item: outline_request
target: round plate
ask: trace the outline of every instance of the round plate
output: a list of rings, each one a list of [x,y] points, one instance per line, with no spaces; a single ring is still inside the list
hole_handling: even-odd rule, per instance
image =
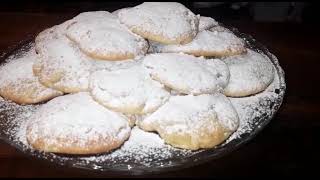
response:
[[[285,82],[284,73],[276,57],[267,50],[264,46],[257,42],[250,36],[239,32],[234,28],[229,28],[237,35],[245,40],[247,47],[265,54],[272,62],[276,71],[276,79],[273,83],[272,87],[270,87],[265,91],[256,95],[244,98],[230,98],[233,103],[237,104],[236,109],[246,106],[239,115],[241,120],[239,129],[228,139],[223,144],[211,149],[195,151],[190,151],[173,148],[167,145],[161,148],[148,151],[139,152],[139,149],[135,152],[120,153],[116,151],[110,153],[91,156],[74,156],[60,155],[52,153],[45,153],[34,150],[24,143],[17,140],[15,132],[20,128],[18,123],[13,120],[23,109],[30,108],[34,106],[20,106],[4,100],[0,100],[0,139],[13,146],[22,152],[28,155],[48,162],[57,164],[62,166],[66,166],[90,170],[101,171],[109,173],[121,173],[125,175],[137,175],[174,170],[185,168],[216,159],[225,155],[233,151],[250,140],[268,124],[279,108],[282,102],[285,92],[286,87]],[[0,62],[4,62],[9,56],[16,55],[20,52],[28,49],[34,37],[33,36],[18,44],[0,58]],[[166,154],[161,156],[158,154]]]

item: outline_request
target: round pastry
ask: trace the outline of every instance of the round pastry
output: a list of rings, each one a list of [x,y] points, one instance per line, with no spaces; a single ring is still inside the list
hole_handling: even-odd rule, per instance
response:
[[[59,33],[59,29],[62,26],[55,26],[42,32],[37,36],[36,41],[36,46],[39,57],[33,68],[34,72],[39,78],[40,82],[46,86],[67,93],[72,93],[82,91],[86,91],[88,88],[88,80],[90,72],[91,66],[90,59],[79,50],[74,43],[73,43],[67,38]]]
[[[0,95],[5,98],[19,104],[33,104],[43,102],[51,99],[58,96],[62,95],[63,93],[46,87],[39,83],[38,78],[34,76],[32,71],[32,67],[37,55],[35,51],[34,45],[33,43],[28,51],[21,55],[21,57],[11,57],[8,62],[1,66],[0,67]]]
[[[202,148],[211,148],[221,143],[229,137],[237,128],[239,123],[239,119],[237,113],[227,97],[221,94],[208,95],[208,94],[196,96],[191,95],[183,96],[172,96],[167,103],[166,103],[155,112],[141,121],[138,121],[138,126],[147,131],[156,131],[163,138],[165,142],[175,147],[186,149],[196,150]]]
[[[86,14],[81,14],[73,19],[71,24],[67,27],[66,32],[66,36],[77,44],[84,53],[91,57],[96,59],[107,60],[119,60],[132,59],[138,56],[144,55],[147,51],[149,46],[147,41],[141,37],[129,31],[125,26],[121,25],[116,16],[106,11],[97,11],[95,12],[86,12]]]
[[[37,35],[35,39],[36,51],[39,55],[36,61],[33,66],[33,73],[39,77],[39,81],[44,85],[51,88],[67,93],[73,93],[82,91],[86,91],[88,88],[88,77],[90,66],[87,60],[91,59],[82,53],[74,43],[68,39],[65,35],[66,28],[77,18],[83,19],[87,16],[89,17],[93,15],[90,13],[80,13],[79,15],[70,20],[68,20],[60,24],[44,30]],[[80,64],[84,64],[83,67],[79,66]],[[99,65],[103,63],[99,63]]]
[[[172,53],[176,53],[181,52],[192,55],[197,56],[219,57],[235,55],[242,54],[246,52],[245,44],[243,40],[239,38],[230,31],[219,31],[203,30],[197,34],[193,41],[187,44],[181,45],[167,45],[159,43],[153,42],[149,42],[152,47],[153,51],[161,53],[169,52]]]
[[[166,44],[185,44],[190,42],[196,35],[198,31],[199,21],[199,17],[194,14],[182,4],[174,2],[146,2],[134,7],[121,10],[118,13],[118,17],[121,23],[125,24],[131,31],[147,39]]]
[[[29,124],[27,126],[27,141],[34,148],[40,151],[69,154],[92,154],[108,152],[120,146],[128,139],[131,130],[128,124],[126,117],[118,114],[107,109],[95,102],[87,92],[77,93],[59,97],[52,100],[40,107],[30,118]]]
[[[148,74],[144,70],[141,66],[136,66],[126,69],[122,69],[114,71],[108,71],[104,70],[93,73],[90,80],[90,91],[93,98],[98,102],[106,107],[119,112],[130,114],[144,114],[152,112],[156,110],[160,106],[168,99],[170,95],[164,88],[161,84],[156,81],[152,80]]]
[[[207,30],[215,26],[218,26],[218,22],[213,19],[214,18],[204,16],[200,16],[199,25],[199,32],[204,31],[202,30]]]
[[[224,94],[227,96],[238,97],[246,96],[258,93],[266,89],[270,85],[274,78],[274,70],[273,66],[270,61],[266,56],[252,50],[247,49],[247,54],[235,56],[228,57],[222,60],[228,65],[230,72],[230,79],[228,84],[224,90]]]
[[[201,57],[195,57],[190,55],[173,53],[160,53],[156,54],[151,54],[146,56],[143,61],[144,66],[153,79],[157,80],[166,86],[180,93],[189,94],[204,94],[208,93],[221,92],[227,84],[229,80],[229,71],[227,65],[221,61],[217,59],[205,59]]]

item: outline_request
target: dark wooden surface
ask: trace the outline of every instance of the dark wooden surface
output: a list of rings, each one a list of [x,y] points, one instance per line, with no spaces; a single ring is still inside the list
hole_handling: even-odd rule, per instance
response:
[[[219,177],[287,175],[317,175],[319,159],[320,123],[320,91],[319,87],[320,47],[319,27],[315,24],[258,23],[254,23],[250,21],[229,21],[223,23],[235,26],[242,32],[250,34],[268,47],[270,51],[278,57],[281,65],[286,73],[287,91],[284,102],[280,110],[268,126],[254,139],[236,151],[220,159],[190,168],[172,172],[152,175],[152,177],[203,177],[212,176]],[[56,167],[27,157],[13,148],[0,141],[0,177],[122,177],[121,173],[111,175],[61,167]],[[18,42],[27,36],[39,32],[45,28],[61,22],[75,15],[74,13],[60,13],[4,12],[0,12],[0,54],[10,46]]]

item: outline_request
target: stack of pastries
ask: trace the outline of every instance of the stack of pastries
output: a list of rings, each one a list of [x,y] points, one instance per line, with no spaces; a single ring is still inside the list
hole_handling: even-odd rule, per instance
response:
[[[105,11],[84,12],[71,19],[43,31],[37,35],[29,50],[18,57],[13,57],[0,67],[0,96],[21,105],[34,104],[41,104],[37,110],[27,121],[26,133],[27,141],[33,148],[41,151],[68,154],[91,154],[106,153],[118,148],[129,139],[132,127],[137,126],[143,130],[157,133],[168,144],[174,147],[193,150],[215,147],[225,141],[239,127],[239,116],[228,97],[242,98],[262,92],[273,82],[275,71],[274,67],[266,55],[247,48],[245,42],[212,18],[196,15],[180,3],[168,2],[146,2],[137,6],[120,9],[112,13]]]

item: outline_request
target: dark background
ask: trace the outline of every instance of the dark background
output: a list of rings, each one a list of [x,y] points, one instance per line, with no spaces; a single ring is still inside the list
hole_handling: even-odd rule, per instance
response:
[[[183,1],[181,2],[194,12],[213,16],[218,20],[222,19],[229,20],[229,19],[238,20],[242,19],[258,21],[279,22],[284,22],[288,21],[292,22],[315,23],[319,23],[318,12],[318,3],[314,2],[193,2]],[[105,10],[109,11],[113,11],[120,8],[138,5],[143,1],[121,2],[111,2],[95,0],[83,0],[43,1],[29,0],[25,1],[5,0],[1,2],[0,11],[5,12],[28,12],[39,13],[43,12],[48,13],[79,13],[85,11]]]
[[[199,13],[204,16],[209,16],[227,25],[236,27],[240,31],[251,35],[266,46],[271,52],[277,56],[286,74],[287,90],[283,105],[271,123],[251,141],[236,151],[220,159],[190,168],[177,171],[154,175],[152,177],[213,177],[276,176],[318,176],[320,129],[320,107],[319,70],[320,64],[319,7],[317,3],[289,2],[236,2],[232,3],[226,2],[215,3],[203,2],[182,2],[195,13]],[[124,7],[140,4],[140,2],[111,2],[80,0],[76,1],[29,1],[1,1],[0,10],[0,54],[7,51],[9,47],[24,39],[28,35],[37,33],[46,28],[62,22],[84,11],[105,10],[111,11]],[[56,167],[29,158],[3,142],[0,142],[0,177],[98,177],[103,176],[108,178],[112,175],[95,173],[62,167]],[[119,173],[114,177],[123,177]]]

